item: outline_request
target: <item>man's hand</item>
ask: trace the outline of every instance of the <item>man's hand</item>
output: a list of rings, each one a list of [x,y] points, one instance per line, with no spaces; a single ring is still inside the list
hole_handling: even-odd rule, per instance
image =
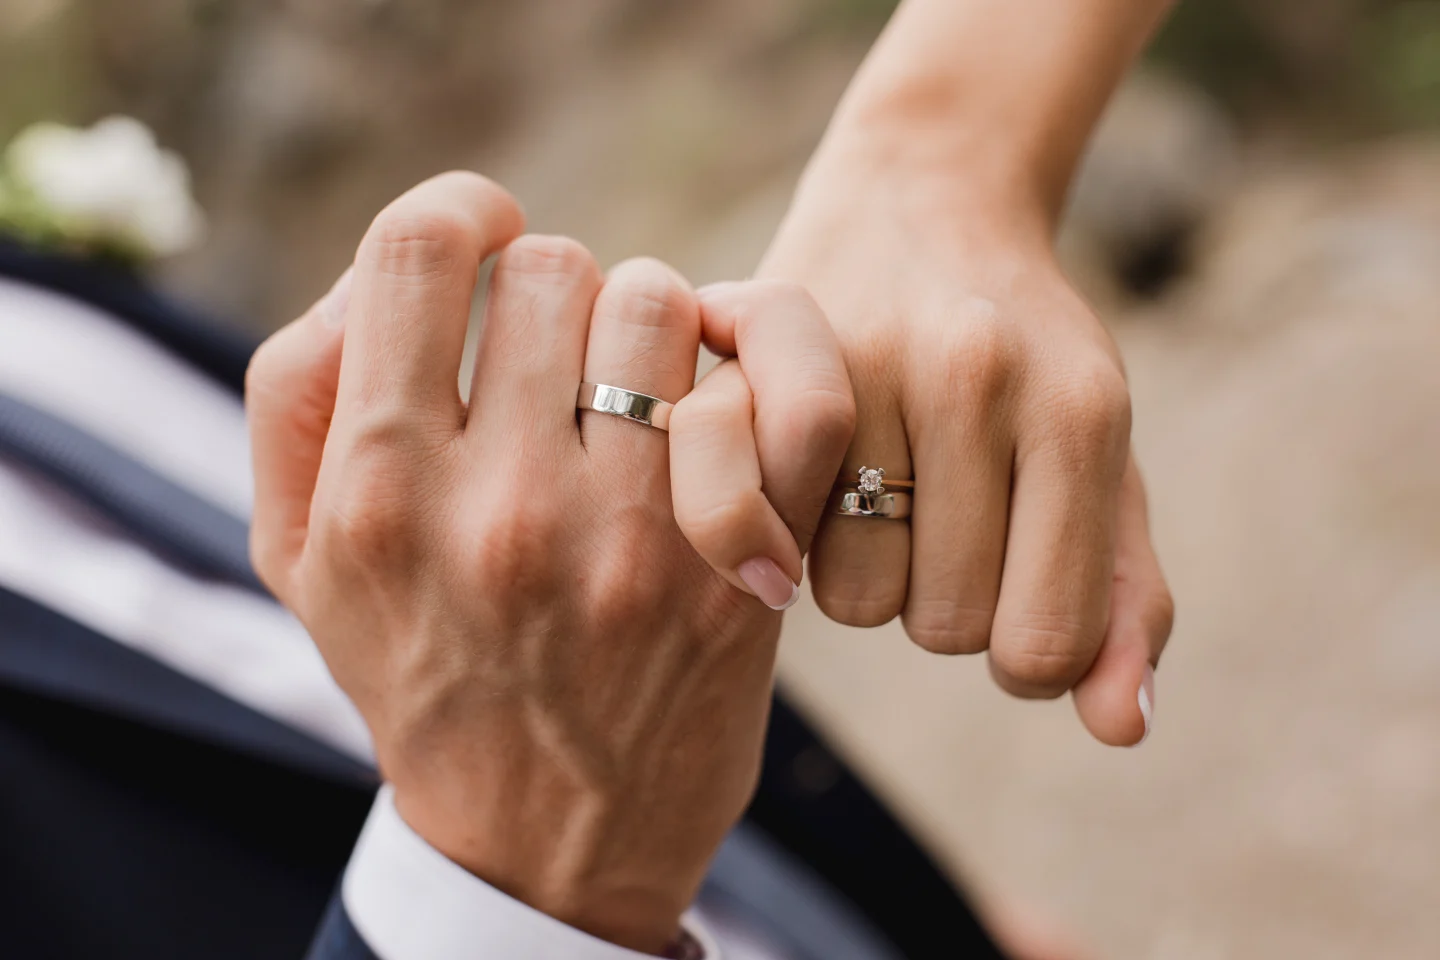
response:
[[[679,275],[655,261],[630,261],[604,277],[585,248],[562,238],[522,237],[519,207],[497,186],[473,174],[449,174],[423,183],[382,212],[360,246],[353,274],[306,316],[267,341],[253,361],[246,389],[257,475],[252,555],[267,586],[303,620],[336,678],[366,718],[400,815],[433,847],[497,888],[577,928],[634,949],[658,954],[675,932],[716,848],[748,802],[758,773],[780,618],[771,608],[789,604],[824,492],[849,443],[854,412],[837,342],[812,300],[785,284],[751,284],[701,304]],[[670,434],[574,406],[582,378],[676,401]],[[468,404],[456,388],[472,294],[480,262],[500,249]],[[703,324],[729,336],[739,355],[690,394]],[[783,382],[747,357],[747,344],[794,359]],[[682,536],[671,501],[671,442],[677,508],[713,570]]]

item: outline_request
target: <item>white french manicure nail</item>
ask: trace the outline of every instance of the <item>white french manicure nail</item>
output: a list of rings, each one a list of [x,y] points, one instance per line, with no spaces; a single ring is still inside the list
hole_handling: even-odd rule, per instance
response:
[[[1147,663],[1144,669],[1140,686],[1137,693],[1138,705],[1144,720],[1145,728],[1144,734],[1139,742],[1134,745],[1137,747],[1144,744],[1151,734],[1153,727],[1155,696],[1154,686],[1155,674],[1152,666]]]
[[[740,578],[763,603],[775,610],[782,611],[793,605],[799,599],[799,588],[772,559],[760,557],[741,563],[736,571]]]

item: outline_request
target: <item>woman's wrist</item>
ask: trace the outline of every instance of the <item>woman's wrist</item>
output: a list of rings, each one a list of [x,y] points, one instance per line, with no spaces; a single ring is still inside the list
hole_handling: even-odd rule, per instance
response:
[[[832,131],[813,161],[806,180],[837,177],[850,182],[852,189],[872,189],[878,193],[911,197],[941,216],[952,213],[994,222],[995,227],[1020,235],[1050,238],[1057,224],[1049,201],[1032,168],[1022,156],[978,134],[954,132],[941,137],[928,136],[920,126],[910,127],[893,118],[876,122],[848,122]]]
[[[858,157],[896,173],[946,183],[961,200],[976,196],[1001,196],[1011,203],[1044,207],[1044,171],[1047,165],[1032,142],[1038,138],[1019,128],[1014,118],[991,117],[982,104],[969,105],[966,92],[949,89],[946,81],[918,76],[887,84],[872,83],[850,92],[838,108],[821,152],[837,151]]]
[[[879,128],[839,117],[813,158],[799,186],[791,212],[808,220],[833,219],[832,228],[842,234],[902,223],[928,236],[931,246],[984,260],[1004,250],[1032,259],[1052,256],[1056,221],[1045,198],[1022,164],[984,143],[938,144],[923,137],[908,137],[900,127]]]
[[[948,194],[973,205],[994,198],[1002,208],[1025,214],[1039,213],[1052,232],[1063,210],[1067,191],[1091,131],[1111,93],[1170,4],[1170,0],[1081,0],[1058,7],[1043,0],[904,0],[838,106],[824,150],[870,154],[899,175],[949,182]]]

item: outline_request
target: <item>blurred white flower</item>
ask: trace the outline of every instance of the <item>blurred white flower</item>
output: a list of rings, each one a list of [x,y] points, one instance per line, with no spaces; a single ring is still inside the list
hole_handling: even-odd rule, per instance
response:
[[[36,124],[22,132],[11,144],[4,158],[13,186],[28,192],[38,206],[54,219],[54,226],[72,242],[116,246],[150,257],[164,257],[183,251],[201,238],[205,218],[191,196],[188,170],[182,158],[159,147],[150,129],[129,117],[110,117],[85,130],[49,123]]]

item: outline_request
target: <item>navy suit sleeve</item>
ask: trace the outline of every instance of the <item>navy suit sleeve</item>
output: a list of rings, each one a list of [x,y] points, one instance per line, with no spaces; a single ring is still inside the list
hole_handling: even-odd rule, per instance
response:
[[[357,931],[345,911],[338,889],[331,899],[305,960],[379,960]]]

